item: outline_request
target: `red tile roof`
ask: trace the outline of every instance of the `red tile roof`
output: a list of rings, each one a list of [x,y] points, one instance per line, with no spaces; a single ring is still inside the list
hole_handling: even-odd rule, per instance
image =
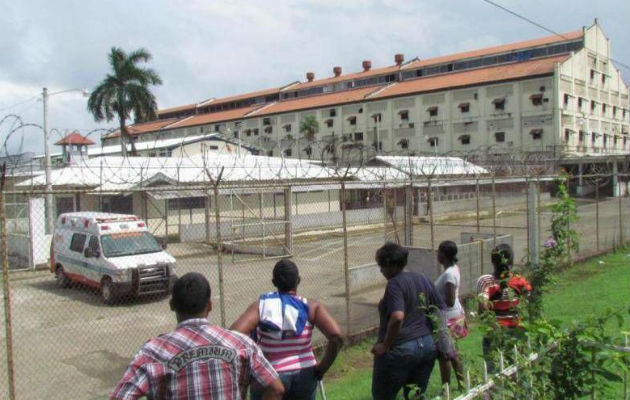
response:
[[[464,52],[417,61],[407,65],[402,69],[410,69],[420,67],[445,63],[453,61],[480,57],[493,54],[497,54],[509,52],[525,48],[541,46],[557,42],[562,42],[568,40],[574,40],[583,37],[583,31],[579,30],[562,34],[562,36],[555,35],[524,41],[495,46]]]
[[[197,103],[193,103],[191,104],[190,104],[179,106],[162,109],[161,109],[157,111],[157,116],[175,112],[189,110],[193,110],[197,107]]]
[[[383,98],[437,90],[509,80],[531,76],[543,75],[552,73],[554,68],[555,63],[562,62],[569,58],[569,54],[553,57],[523,62],[518,62],[506,65],[494,66],[455,73],[449,73],[406,81],[396,83],[371,96],[370,99]]]
[[[168,127],[174,129],[179,128],[207,124],[215,122],[221,122],[242,119],[249,113],[261,107],[263,105],[256,105],[258,106],[247,107],[218,112],[206,113],[183,118]]]
[[[428,91],[490,82],[551,73],[555,62],[561,62],[567,59],[569,55],[564,55],[537,60],[489,67],[422,78],[385,85],[363,88],[270,103],[224,111],[194,115],[182,118],[172,118],[129,126],[130,134],[135,135],[167,128],[178,128],[285,112],[350,103],[370,99],[390,97]],[[267,96],[285,91],[293,91],[366,77],[386,74],[431,65],[435,65],[453,61],[509,52],[524,48],[547,45],[552,43],[583,38],[583,30],[568,33],[491,47],[423,60],[413,60],[405,64],[370,69],[370,70],[307,82],[291,84],[284,87],[267,89],[218,99],[212,99],[199,103],[165,109],[158,111],[159,116],[167,113],[188,110],[194,111],[197,107],[232,102],[256,97]],[[116,131],[105,137],[118,137],[120,132]]]
[[[203,107],[210,105],[228,103],[246,99],[253,98],[275,94],[280,92],[281,88],[271,88],[247,93],[239,95],[230,96],[222,98],[205,100],[205,101],[198,103],[158,110],[157,115],[163,115],[169,113],[181,111],[194,111],[196,108]]]
[[[75,130],[54,144],[57,145],[93,145],[94,143],[93,141],[83,136]]]
[[[356,89],[315,96],[299,98],[292,100],[285,100],[262,107],[259,111],[255,111],[251,113],[252,117],[271,114],[329,106],[333,106],[360,101],[364,100],[370,94],[375,92],[384,87],[384,85],[379,86],[372,86],[365,88]]]
[[[156,131],[162,129],[175,122],[179,120],[179,118],[167,118],[169,119],[156,120],[143,123],[134,124],[126,127],[128,132],[131,136],[138,135],[143,133]],[[120,136],[120,131],[116,130],[104,136],[104,138],[114,138]]]
[[[519,49],[546,45],[551,43],[577,39],[583,36],[583,31],[579,30],[572,32],[566,33],[561,36],[555,35],[548,36],[541,38],[485,48],[422,60],[413,60],[402,65],[403,66],[394,65],[386,67],[370,69],[369,71],[365,71],[343,75],[336,77],[332,77],[301,83],[292,87],[291,90],[298,90],[356,79],[378,75],[382,75],[395,72],[399,70],[404,70],[445,63],[457,60],[480,57],[492,54],[496,54],[514,51]]]
[[[312,81],[313,82],[303,82],[291,87],[290,91],[307,89],[307,88],[320,86],[357,79],[373,76],[382,75],[398,71],[407,64],[404,64],[400,67],[397,65],[371,69],[367,71],[364,71],[342,75],[338,77],[330,77]]]

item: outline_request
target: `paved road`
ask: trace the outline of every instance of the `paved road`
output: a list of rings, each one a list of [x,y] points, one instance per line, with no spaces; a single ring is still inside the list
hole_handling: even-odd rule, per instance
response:
[[[58,289],[50,272],[13,272],[10,283],[13,320],[14,354],[16,366],[17,398],[24,399],[102,398],[112,389],[133,354],[147,338],[172,329],[175,323],[166,298],[133,300],[113,307],[103,305],[95,291],[82,288]],[[307,239],[295,238],[294,259],[300,268],[302,277],[300,293],[305,296],[322,300],[339,320],[345,323],[345,309],[343,259],[343,239],[340,234],[327,232]],[[234,262],[229,254],[225,259],[225,296],[226,318],[229,325],[260,293],[272,289],[271,274],[274,260],[246,260],[254,257],[245,255],[236,256]],[[220,322],[217,255],[211,248],[202,244],[175,244],[168,249],[178,258],[178,274],[194,271],[205,273],[213,284],[213,321]],[[377,321],[376,305],[382,294],[383,279],[376,276],[374,289],[353,294],[351,306],[351,327],[354,332],[375,325]],[[374,251],[386,238],[394,239],[393,233],[380,230],[365,232],[351,232],[348,241],[349,265],[355,266],[373,263]],[[509,227],[525,226],[525,212],[500,213],[497,218],[497,232],[512,234],[518,259],[524,258],[527,235],[526,229]],[[613,238],[618,238],[618,204],[616,199],[600,203],[600,240],[602,248],[611,246]],[[587,252],[595,250],[595,204],[584,203],[578,208],[582,219],[576,224],[582,249]],[[470,227],[437,226],[435,230],[435,244],[444,239],[458,240],[460,232],[476,230],[469,220]],[[414,226],[414,246],[430,247],[430,237],[428,225]],[[625,238],[630,237],[630,209],[628,199],[624,199],[624,218]],[[7,371],[3,328],[0,352],[0,371]],[[6,380],[3,376],[0,380],[0,398],[6,398]],[[548,227],[550,214],[542,213],[542,222]],[[490,218],[482,221],[486,225],[493,224]],[[481,228],[488,233],[493,228]],[[4,322],[3,309],[0,316]]]

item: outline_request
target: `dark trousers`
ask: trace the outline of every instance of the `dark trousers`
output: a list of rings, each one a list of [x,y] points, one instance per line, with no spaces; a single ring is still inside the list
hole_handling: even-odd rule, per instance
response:
[[[285,390],[283,400],[315,400],[316,397],[317,381],[314,374],[314,367],[291,371],[278,373]],[[258,400],[262,399],[262,392],[257,390],[251,390],[251,400]]]
[[[406,385],[417,385],[421,393],[425,393],[437,355],[436,347],[431,334],[395,346],[388,352],[374,359],[372,386],[372,395],[374,400],[393,400],[403,386],[406,400],[410,389]]]

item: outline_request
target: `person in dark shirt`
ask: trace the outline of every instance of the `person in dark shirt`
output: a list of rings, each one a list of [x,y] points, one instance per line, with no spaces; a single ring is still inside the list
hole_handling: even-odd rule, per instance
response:
[[[380,321],[377,343],[373,347],[374,360],[372,384],[372,395],[375,400],[385,400],[394,399],[403,386],[405,398],[409,396],[409,385],[417,385],[421,393],[425,392],[438,352],[432,334],[434,329],[433,324],[426,312],[433,310],[438,312],[445,309],[443,301],[437,293],[433,284],[425,275],[404,270],[407,263],[408,251],[396,243],[387,243],[376,252],[376,262],[380,266],[381,272],[388,281],[384,295],[378,305]]]

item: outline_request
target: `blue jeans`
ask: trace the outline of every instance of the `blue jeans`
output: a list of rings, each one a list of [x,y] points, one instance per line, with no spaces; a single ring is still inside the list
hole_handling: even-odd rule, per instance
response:
[[[314,374],[314,367],[294,371],[279,373],[279,376],[284,387],[285,391],[283,399],[290,400],[316,400],[317,380]],[[254,390],[251,390],[251,400],[262,400],[262,392]]]
[[[372,395],[374,400],[394,400],[399,390],[404,387],[404,394],[407,399],[409,388],[405,385],[418,385],[422,394],[426,389],[437,355],[436,347],[431,335],[427,335],[401,344],[394,347],[388,352],[374,359],[372,386]]]

